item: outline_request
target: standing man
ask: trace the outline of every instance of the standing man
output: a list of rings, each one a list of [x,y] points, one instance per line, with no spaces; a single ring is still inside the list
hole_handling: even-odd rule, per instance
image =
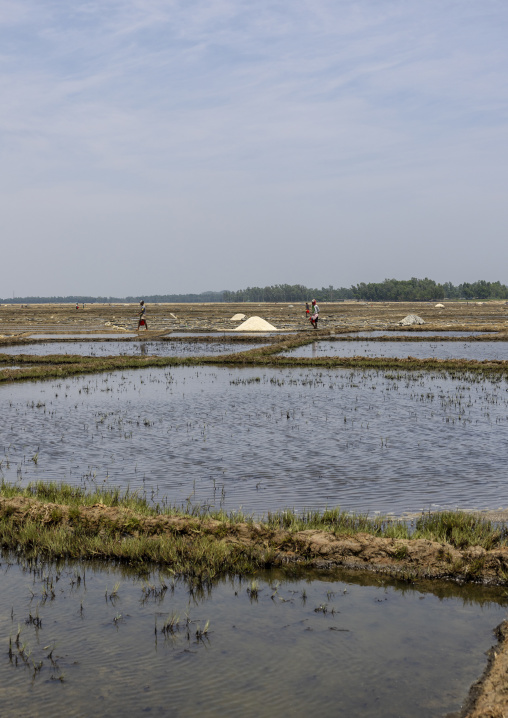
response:
[[[312,305],[313,313],[311,317],[310,316],[310,320],[313,326],[317,329],[318,322],[319,318],[319,308],[315,299],[312,300]]]
[[[141,309],[139,315],[138,328],[137,328],[139,332],[140,327],[145,326],[145,330],[148,330],[146,318],[146,308],[144,302],[144,300],[141,300],[140,305]]]

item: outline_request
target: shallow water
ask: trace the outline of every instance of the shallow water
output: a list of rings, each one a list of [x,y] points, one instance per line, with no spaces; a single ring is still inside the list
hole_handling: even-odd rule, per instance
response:
[[[30,338],[41,339],[74,339],[74,338],[86,340],[96,338],[103,338],[101,339],[110,338],[119,339],[122,337],[132,337],[137,336],[137,333],[120,332],[110,333],[87,333],[75,334],[70,333],[66,334],[34,334],[30,335]]]
[[[3,554],[1,568],[0,640],[4,650],[0,668],[3,715],[121,716],[148,713],[176,716],[306,716],[310,715],[379,717],[405,715],[426,718],[459,709],[471,683],[482,673],[486,662],[484,652],[495,642],[492,631],[507,613],[492,590],[437,585],[433,593],[387,582],[381,578],[341,573],[311,580],[288,580],[275,573],[262,573],[257,577],[258,598],[248,593],[252,581],[227,579],[201,590],[163,574],[148,574],[137,578],[128,572],[89,564],[53,565],[19,566],[12,555]],[[172,615],[174,630],[165,634],[161,630]],[[209,621],[208,634],[200,639],[195,633]],[[8,656],[9,636],[12,640],[12,660]],[[16,646],[18,626],[22,631]]]
[[[123,355],[128,356],[150,355],[163,356],[198,356],[226,354],[249,350],[264,344],[235,342],[226,343],[214,342],[173,342],[169,341],[109,342],[84,342],[57,342],[18,346],[2,347],[1,353],[14,355],[21,354],[28,354],[38,356],[43,356],[60,354],[67,355],[94,356],[98,357]]]
[[[180,505],[189,502],[260,514],[289,507],[299,509],[341,505],[346,510],[399,513],[439,507],[490,508],[506,507],[506,428],[508,420],[508,385],[505,380],[468,376],[452,379],[440,374],[343,370],[178,368],[134,370],[55,381],[0,385],[3,425],[0,449],[0,475],[9,481],[61,480],[80,485],[106,485],[145,491],[149,499]]]
[[[269,332],[237,331],[233,330],[229,331],[219,330],[214,331],[190,332],[172,332],[172,336],[183,336],[187,337],[192,336],[215,336],[213,337],[222,336],[245,336],[268,337],[273,337],[282,334],[294,334],[297,332],[291,331],[273,331]]]
[[[315,357],[326,356],[351,357],[355,356],[368,357],[381,357],[390,358],[410,356],[419,359],[427,358],[444,359],[499,360],[508,360],[508,342],[437,342],[380,342],[356,341],[352,342],[330,341],[316,341],[312,343],[281,354],[282,356],[303,357]]]
[[[493,332],[465,331],[425,331],[412,331],[396,330],[398,331],[384,330],[379,331],[370,331],[352,332],[343,335],[346,336],[370,337],[389,336],[441,336],[446,337],[477,336],[489,334]]]

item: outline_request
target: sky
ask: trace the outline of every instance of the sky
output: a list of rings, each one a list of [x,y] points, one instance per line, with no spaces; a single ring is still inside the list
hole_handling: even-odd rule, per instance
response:
[[[508,283],[508,2],[502,0],[122,0],[0,0],[0,296],[129,296],[229,290],[283,283],[322,287],[416,277],[456,283],[481,279]]]

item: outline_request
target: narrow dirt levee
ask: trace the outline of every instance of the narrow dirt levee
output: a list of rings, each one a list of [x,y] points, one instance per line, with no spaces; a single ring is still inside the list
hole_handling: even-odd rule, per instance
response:
[[[496,632],[498,639],[498,644],[490,649],[487,667],[482,677],[472,686],[467,700],[461,712],[447,715],[447,718],[508,718],[508,621],[505,621],[497,627]]]
[[[32,498],[18,496],[13,498],[0,498],[0,520],[7,517],[15,524],[21,526],[28,520],[35,521],[46,527],[68,529],[70,536],[77,525],[86,526],[88,532],[99,532],[106,526],[125,537],[186,536],[190,542],[196,537],[205,535],[227,545],[244,547],[251,552],[264,553],[264,566],[279,566],[297,564],[323,569],[341,567],[373,571],[409,580],[426,578],[481,582],[492,585],[506,585],[508,581],[508,546],[503,546],[489,550],[476,546],[460,549],[449,544],[423,539],[399,539],[378,537],[367,533],[336,534],[331,530],[314,530],[293,531],[273,528],[255,521],[245,522],[162,514],[147,516],[122,507],[114,507],[98,504],[76,508],[61,504],[48,503]]]

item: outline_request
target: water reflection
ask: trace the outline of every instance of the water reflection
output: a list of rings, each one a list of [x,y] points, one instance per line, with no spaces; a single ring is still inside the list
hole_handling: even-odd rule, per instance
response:
[[[282,353],[282,356],[303,357],[333,356],[344,357],[381,357],[392,358],[409,356],[419,359],[429,358],[442,359],[467,359],[480,361],[485,360],[508,360],[508,342],[442,342],[379,342],[357,341],[351,342],[322,340]]]
[[[90,356],[113,356],[122,355],[131,356],[142,355],[171,356],[197,356],[226,354],[250,350],[264,345],[260,343],[231,342],[226,343],[214,342],[190,342],[148,341],[124,342],[120,341],[110,342],[58,342],[11,346],[2,347],[0,353],[12,355],[27,354],[38,356],[57,355],[55,354]]]
[[[399,336],[426,337],[430,336],[451,337],[461,337],[478,336],[491,334],[495,334],[497,332],[465,331],[440,331],[434,330],[430,331],[426,330],[411,330],[413,331],[403,330],[390,331],[386,330],[377,330],[373,331],[348,332],[342,336],[355,336],[368,338],[372,337],[388,336],[386,337]]]
[[[323,509],[326,505],[361,511],[401,512],[441,507],[484,508],[497,509],[502,503],[506,485],[505,432],[508,419],[508,394],[504,378],[487,379],[475,375],[452,378],[440,374],[341,370],[189,368],[125,371],[56,381],[0,386],[3,415],[2,447],[0,451],[0,471],[7,481],[61,480],[80,485],[104,484],[145,492],[149,499],[180,505],[189,502],[260,514],[287,507]]]
[[[56,333],[52,334],[36,333],[30,335],[30,338],[39,340],[44,339],[81,339],[86,342],[89,339],[110,339],[133,338],[139,334],[126,332],[104,333],[93,333],[83,332],[78,334],[69,333],[61,334]]]
[[[260,573],[255,581],[233,577],[210,584],[189,583],[173,578],[169,571],[152,572],[142,567],[136,572],[89,564],[29,564],[4,553],[2,561],[2,602],[0,606],[0,639],[5,650],[0,667],[3,712],[7,715],[121,716],[150,712],[180,716],[202,715],[207,716],[307,716],[311,712],[326,716],[438,716],[459,708],[471,684],[481,673],[486,663],[484,652],[493,642],[492,628],[504,618],[505,610],[492,590],[444,586],[440,597],[423,587],[400,587],[379,577],[342,573],[329,576],[310,575],[305,579],[290,579],[279,573]]]

